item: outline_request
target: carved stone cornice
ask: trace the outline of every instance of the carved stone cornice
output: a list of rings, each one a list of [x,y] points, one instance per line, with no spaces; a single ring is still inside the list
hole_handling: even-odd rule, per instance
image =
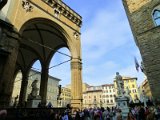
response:
[[[82,63],[80,62],[73,61],[75,62],[71,62],[71,69],[76,69],[81,70],[82,68]]]
[[[68,6],[60,0],[41,0],[43,1],[53,8],[55,11],[55,9],[59,11],[59,13],[67,18],[80,27],[82,23],[82,17]]]

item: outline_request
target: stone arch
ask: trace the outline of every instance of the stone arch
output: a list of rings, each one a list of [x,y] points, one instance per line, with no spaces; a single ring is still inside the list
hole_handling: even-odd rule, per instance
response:
[[[5,21],[9,23],[10,28],[14,28],[9,30],[8,30],[11,36],[10,40],[13,42],[12,38],[14,38],[13,50],[8,52],[11,52],[7,60],[8,65],[5,65],[5,71],[3,74],[3,83],[8,87],[4,87],[5,91],[8,95],[2,95],[4,99],[0,100],[7,106],[10,96],[10,90],[6,89],[10,87],[11,80],[15,71],[16,63],[22,66],[18,60],[20,60],[20,56],[19,49],[20,49],[24,56],[30,56],[25,58],[26,65],[24,69],[28,69],[33,60],[39,59],[41,60],[42,68],[42,78],[46,80],[48,76],[48,71],[44,71],[48,66],[51,56],[54,55],[54,52],[43,48],[44,45],[49,46],[50,44],[44,44],[43,38],[42,31],[45,32],[42,26],[46,26],[49,33],[51,28],[55,33],[54,27],[59,35],[55,37],[57,41],[50,41],[54,47],[52,48],[57,49],[61,47],[66,47],[70,50],[72,60],[71,63],[71,75],[72,73],[71,79],[71,83],[73,91],[72,92],[74,104],[79,107],[82,99],[82,80],[81,69],[82,71],[81,54],[80,33],[81,21],[81,16],[79,15],[73,10],[68,6],[61,1],[52,0],[52,3],[48,3],[50,2],[45,0],[35,1],[28,1],[31,6],[33,7],[33,11],[26,11],[26,7],[21,4],[25,1],[19,0],[11,1],[13,0],[8,0],[8,5],[5,6],[6,10],[3,17]],[[59,17],[56,17],[53,10],[56,4],[57,8],[61,12]],[[34,47],[36,46],[33,42],[36,40],[40,40],[40,42],[43,47]],[[31,31],[24,32],[28,28],[37,30],[37,33],[30,30]],[[33,38],[34,34],[38,35],[37,39]],[[11,69],[10,74],[6,69]],[[61,39],[57,37],[60,36],[64,40],[59,40]],[[31,39],[33,44],[29,43]],[[45,93],[41,93],[45,97]],[[1,94],[2,93],[2,89],[0,89]],[[47,83],[43,81],[45,85]],[[7,97],[7,102],[5,101]],[[30,35],[30,37],[27,36]],[[5,75],[8,74],[8,76]],[[45,101],[45,99],[42,100]],[[46,86],[45,89],[46,91]]]
[[[48,69],[50,61],[54,54],[59,48],[66,47],[68,48],[71,54],[70,58],[74,61],[71,62],[71,68],[74,70],[70,73],[72,73],[72,79],[76,79],[80,80],[79,83],[80,85],[81,83],[81,73],[79,77],[75,77],[75,73],[76,74],[79,72],[81,72],[81,60],[79,60],[80,55],[78,54],[77,49],[77,48],[74,41],[71,39],[69,35],[61,26],[54,22],[50,20],[43,18],[33,18],[35,19],[30,19],[30,20],[24,23],[19,31],[21,38],[20,50],[25,54],[24,56],[29,56],[30,53],[32,58],[30,58],[30,60],[28,57],[24,60],[27,61],[28,58],[29,59],[28,61],[26,64],[28,69],[32,61],[33,61],[36,59],[40,59],[42,67],[42,71],[41,72],[42,74],[41,79],[40,94],[42,97],[42,101],[43,101],[45,105],[45,101],[46,95],[45,93],[47,89],[46,86],[45,87],[43,86],[46,85],[48,76]],[[78,92],[73,95],[74,96],[78,96],[73,98],[75,100],[76,98],[76,101],[81,99],[81,93],[82,95],[81,89],[77,88],[77,90]],[[71,88],[74,89],[77,87],[75,87],[77,82],[74,81],[74,87]],[[30,42],[30,37],[32,40],[31,39],[32,44],[28,42]],[[45,89],[43,93],[43,88]],[[46,33],[47,35],[47,36],[45,35]],[[29,53],[26,52],[30,51],[29,52]],[[80,95],[79,93],[80,91]]]
[[[78,52],[75,46],[75,44],[72,39],[70,34],[66,32],[68,31],[66,30],[65,29],[65,28],[61,26],[54,21],[52,20],[47,19],[49,18],[39,17],[37,17],[30,19],[22,23],[21,22],[21,26],[22,27],[18,28],[17,29],[21,36],[26,26],[29,26],[31,24],[37,23],[39,22],[43,24],[43,23],[46,24],[56,27],[54,28],[57,30],[65,37],[66,41],[65,41],[67,44],[67,46],[58,46],[61,47],[67,47],[69,50],[71,54],[71,56],[75,57],[73,58],[77,58],[81,55],[78,55]]]

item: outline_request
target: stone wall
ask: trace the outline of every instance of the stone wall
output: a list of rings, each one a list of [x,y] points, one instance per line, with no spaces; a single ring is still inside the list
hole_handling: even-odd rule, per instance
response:
[[[152,94],[154,99],[160,99],[160,55],[160,26],[158,26],[156,27],[152,18],[152,13],[154,8],[158,5],[160,5],[160,1],[158,0],[123,0],[123,3],[129,20],[134,37],[138,47],[139,47],[140,53],[141,53],[144,64],[147,77],[148,78],[151,89]]]

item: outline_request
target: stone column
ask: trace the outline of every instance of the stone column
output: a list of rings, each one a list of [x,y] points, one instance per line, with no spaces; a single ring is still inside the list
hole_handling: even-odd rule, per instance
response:
[[[25,104],[26,95],[27,91],[28,81],[28,75],[26,72],[25,74],[21,74],[23,75],[22,78],[21,87],[19,99],[19,106],[22,107],[26,107],[24,106]]]
[[[16,62],[18,53],[19,43],[19,37],[17,33],[13,30],[13,26],[5,22],[0,20],[1,33],[0,34],[0,67],[1,67],[0,70],[1,75],[0,76],[0,107],[5,107],[9,106],[10,101],[12,94],[13,87],[14,81],[14,74]],[[3,55],[5,52],[5,58]]]
[[[73,108],[73,109],[80,108],[81,110],[82,104],[82,76],[81,72],[82,68],[82,64],[80,60],[76,59],[75,61],[74,58],[71,62],[71,96],[72,94],[71,104]]]
[[[40,89],[40,95],[42,99],[41,103],[42,101],[42,105],[46,105],[47,89],[48,83],[48,67],[44,66],[42,66],[41,78]]]

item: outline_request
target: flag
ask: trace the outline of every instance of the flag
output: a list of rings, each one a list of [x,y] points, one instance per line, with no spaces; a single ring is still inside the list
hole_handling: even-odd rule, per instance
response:
[[[134,57],[135,65],[137,71],[139,71],[139,68],[140,66],[136,58],[137,57]]]

